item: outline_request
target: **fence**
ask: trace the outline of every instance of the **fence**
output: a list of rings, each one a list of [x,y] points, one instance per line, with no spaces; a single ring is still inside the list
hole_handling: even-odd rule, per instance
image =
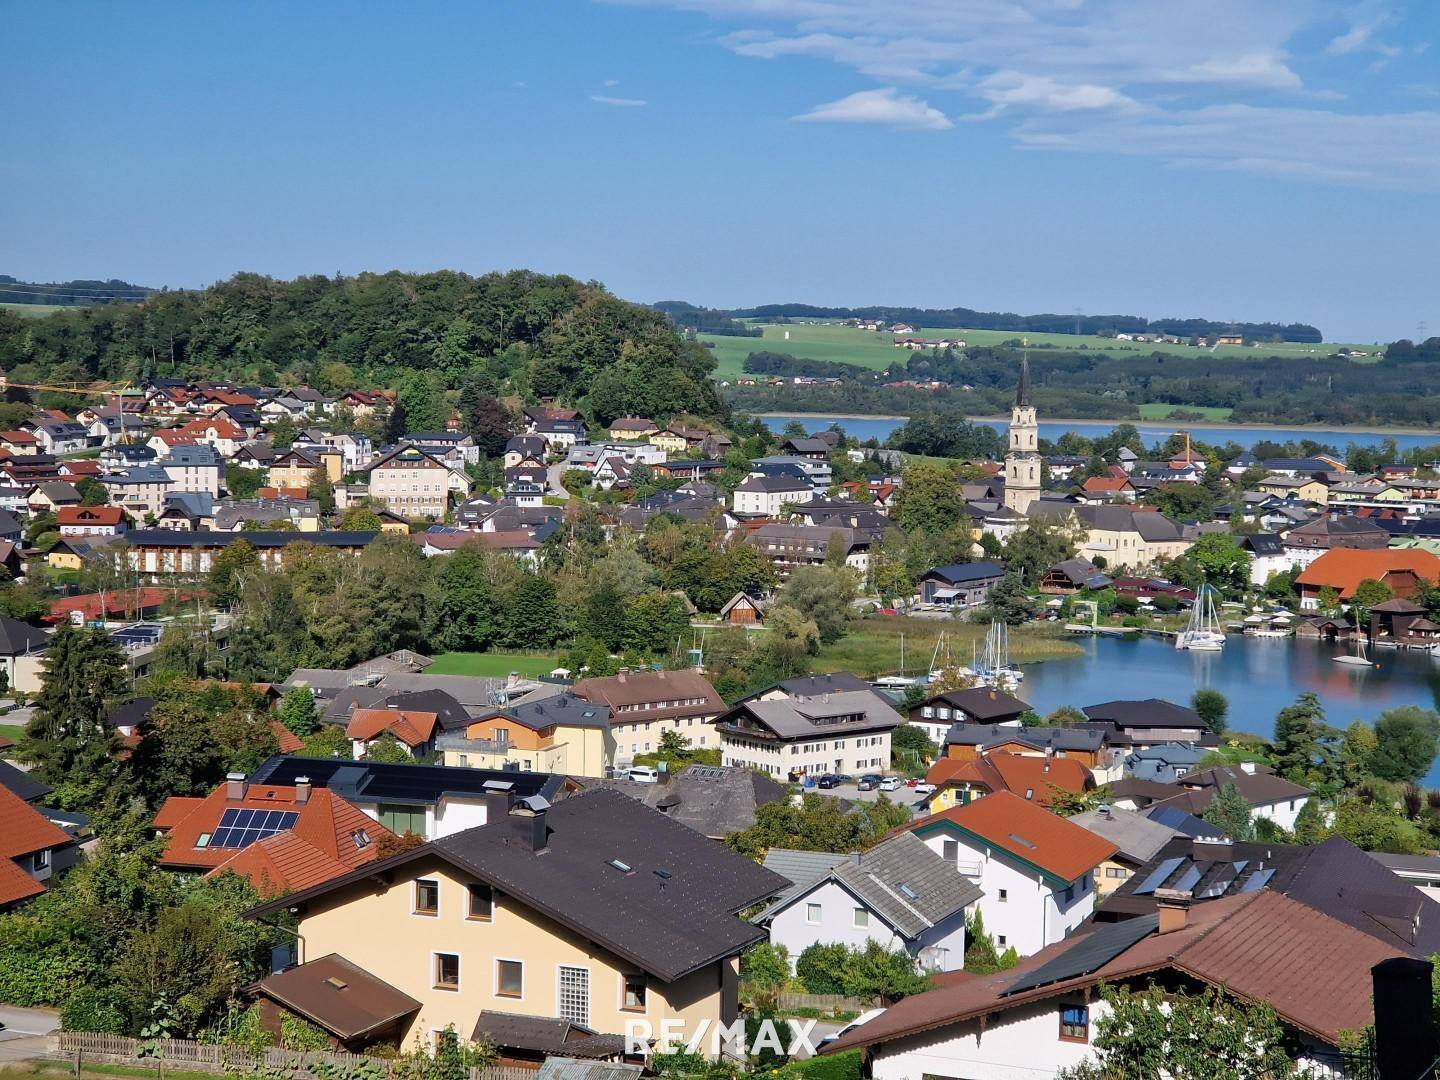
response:
[[[242,1047],[214,1045],[175,1039],[144,1040],[90,1032],[61,1032],[58,1037],[59,1055],[67,1059],[91,1059],[156,1068],[158,1072],[176,1068],[220,1074],[243,1073],[282,1073],[311,1080],[334,1080],[338,1076],[362,1080],[389,1080],[395,1076],[397,1063],[394,1059],[330,1051],[294,1051],[271,1047],[256,1052]],[[487,1066],[470,1069],[470,1080],[534,1080],[535,1070],[517,1066]]]
[[[844,1011],[861,1012],[875,1007],[876,1001],[835,994],[814,994],[781,992],[777,998],[777,1007],[781,1009],[815,1009],[823,1012]]]

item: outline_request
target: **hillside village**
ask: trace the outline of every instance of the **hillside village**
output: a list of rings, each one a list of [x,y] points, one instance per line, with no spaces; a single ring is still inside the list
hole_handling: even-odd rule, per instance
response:
[[[1354,1077],[1415,1075],[1436,1053],[1428,958],[1440,951],[1440,812],[1415,785],[1434,762],[1437,732],[1412,716],[1334,733],[1304,698],[1277,718],[1274,742],[1227,732],[1224,697],[1174,703],[1143,693],[1036,714],[1009,659],[992,649],[972,668],[937,654],[927,676],[820,668],[822,649],[899,619],[917,627],[980,623],[1042,646],[1069,633],[1183,634],[1188,612],[1219,601],[1234,632],[1343,639],[1410,650],[1440,649],[1440,484],[1430,466],[1381,461],[1360,472],[1331,456],[1221,459],[1183,439],[1156,456],[1122,438],[1068,455],[1042,445],[1023,358],[1003,458],[936,463],[825,431],[775,434],[743,418],[615,416],[599,423],[571,405],[480,400],[411,431],[391,391],[158,379],[64,409],[35,407],[0,436],[4,690],[13,699],[0,774],[0,1002],[56,1010],[62,1052],[134,1054],[162,1030],[177,1062],[221,1044],[399,1057],[449,1047],[482,1070],[706,1071],[733,1076],[759,1065],[736,1032],[687,1059],[657,1034],[820,1010],[832,1035],[797,1075],[833,1059],[873,1077],[1074,1075],[1153,991],[1194,1011],[1226,1005],[1277,1070]],[[436,652],[480,656],[500,648],[551,650],[555,667],[533,675],[439,673]],[[117,928],[105,940],[77,940],[79,911]]]

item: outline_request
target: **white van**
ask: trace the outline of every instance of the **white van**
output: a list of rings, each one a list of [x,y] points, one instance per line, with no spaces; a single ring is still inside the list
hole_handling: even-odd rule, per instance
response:
[[[656,768],[648,766],[632,766],[628,772],[628,780],[643,783],[658,783],[659,773]]]

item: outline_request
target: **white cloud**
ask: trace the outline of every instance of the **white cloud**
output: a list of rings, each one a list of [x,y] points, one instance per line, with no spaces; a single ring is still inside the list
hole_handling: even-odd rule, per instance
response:
[[[647,105],[647,101],[643,99],[626,98],[595,94],[591,94],[590,101],[611,107],[630,108],[643,107]]]
[[[1065,84],[1046,76],[1028,75],[1013,71],[1004,71],[988,77],[981,82],[981,94],[995,106],[1018,106],[1065,112],[1080,110],[1131,109],[1138,107],[1134,100],[1112,88],[1088,83]]]
[[[619,79],[607,79],[603,81],[602,85],[607,88],[612,88],[619,85]]]
[[[1300,77],[1276,55],[1268,52],[1253,52],[1236,57],[1214,59],[1190,66],[1187,73],[1197,81],[1275,89],[1298,89],[1303,85]]]
[[[901,94],[894,86],[857,92],[839,100],[818,106],[807,113],[793,118],[800,121],[880,124],[897,128],[921,130],[944,130],[953,127],[952,121],[942,112],[921,99]]]

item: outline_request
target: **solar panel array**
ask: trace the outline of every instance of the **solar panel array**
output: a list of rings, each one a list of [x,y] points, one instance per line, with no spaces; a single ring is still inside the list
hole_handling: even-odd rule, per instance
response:
[[[1265,887],[1275,875],[1277,868],[1268,868],[1247,859],[1234,861],[1220,860],[1196,862],[1186,856],[1166,858],[1132,891],[1134,896],[1148,896],[1162,887],[1182,892],[1193,892],[1196,899],[1208,899],[1235,893],[1252,892]]]
[[[1133,946],[1158,928],[1158,915],[1148,915],[1115,923],[1099,924],[1095,930],[1072,947],[1022,977],[1004,991],[1002,997],[1095,972]]]
[[[223,848],[241,848],[293,827],[298,817],[298,812],[260,809],[256,810],[232,808],[225,810],[209,846]]]
[[[137,647],[151,646],[158,642],[163,632],[163,627],[156,624],[146,624],[142,623],[119,628],[111,631],[110,636],[113,640],[122,645]]]
[[[1166,858],[1134,891],[1134,895],[1150,895],[1156,888],[1160,887],[1185,860],[1184,858]]]

